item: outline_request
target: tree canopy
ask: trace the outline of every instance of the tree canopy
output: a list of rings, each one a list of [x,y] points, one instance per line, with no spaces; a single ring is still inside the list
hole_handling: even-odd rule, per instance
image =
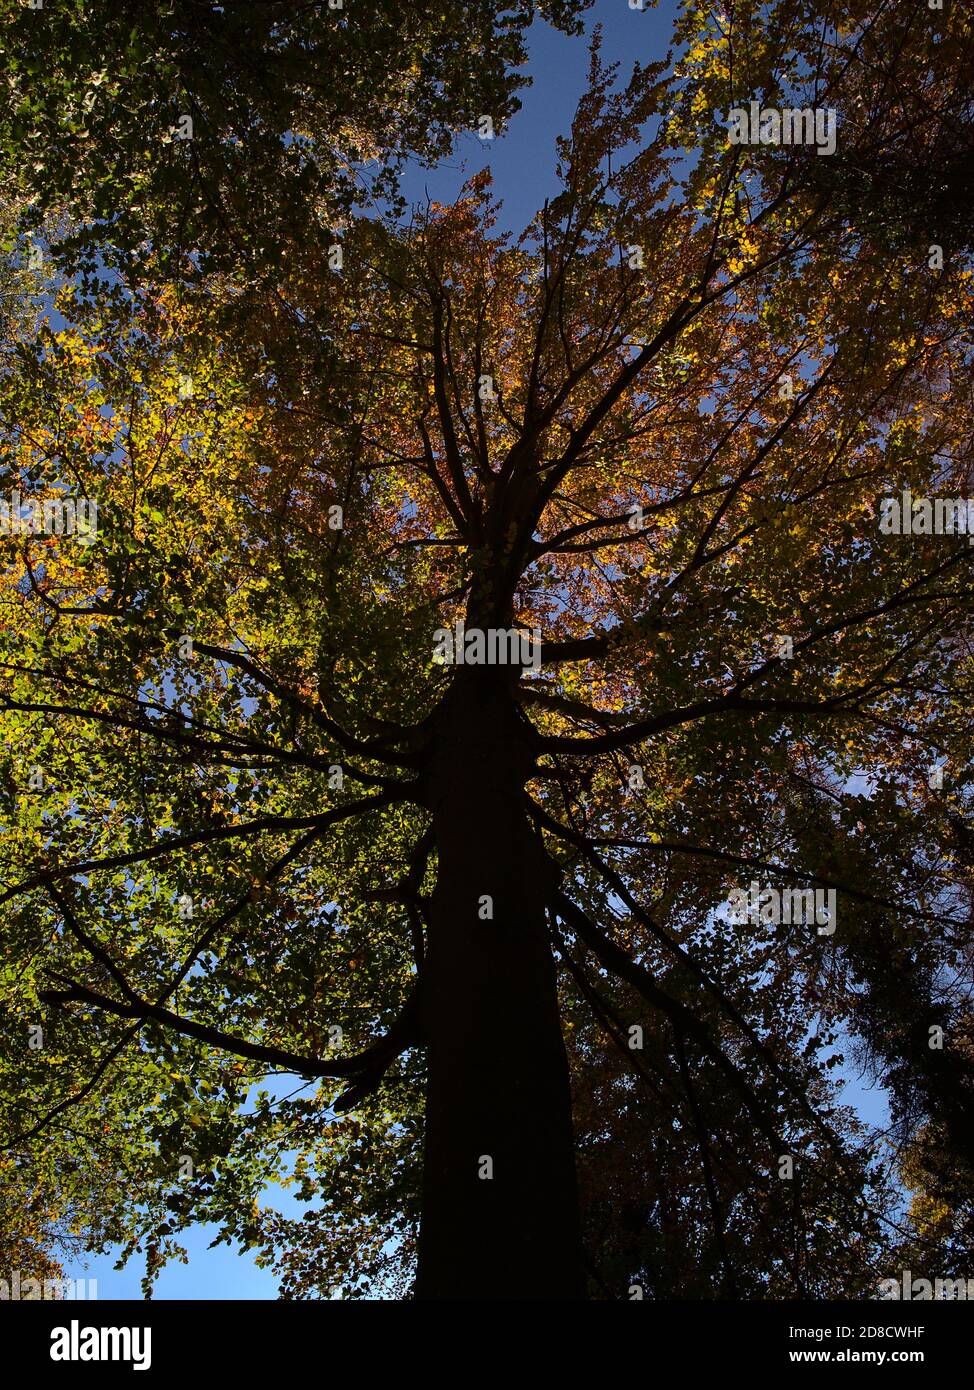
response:
[[[13,341],[0,371],[3,472],[21,503],[77,523],[3,535],[0,731],[2,735],[3,1129],[20,1168],[71,1174],[102,1150],[125,1198],[105,1235],[146,1258],[146,1288],[192,1222],[213,1221],[279,1271],[284,1295],[712,1297],[868,1296],[907,1250],[947,1268],[970,1254],[971,1099],[971,550],[966,533],[882,526],[910,498],[965,498],[970,487],[972,278],[966,235],[951,203],[970,143],[968,21],[855,4],[681,9],[677,58],[618,75],[593,43],[588,89],[557,152],[559,189],[519,238],[500,229],[489,174],[471,179],[453,205],[355,215],[345,174],[371,146],[433,154],[491,98],[503,117],[529,6],[510,7],[495,67],[481,63],[497,7],[476,5],[463,35],[389,5],[366,24],[305,8],[186,5],[63,15],[42,32],[36,14],[10,11],[28,95],[2,136],[8,150],[42,137],[32,206],[61,216],[55,316]],[[837,111],[837,150],[728,143],[724,116],[748,101]],[[839,1075],[855,1059],[889,1092],[891,1132],[880,1135],[843,1102]],[[157,158],[145,129],[183,92],[193,94],[193,139]],[[130,36],[79,132],[66,117],[116,30]],[[519,663],[483,664],[465,634],[531,633]],[[261,1204],[273,1176],[293,1184],[310,1216],[292,1221]],[[776,922],[765,908],[787,891],[828,907]],[[750,921],[735,916],[730,896],[754,885],[764,894]],[[404,86],[376,87],[388,63]]]

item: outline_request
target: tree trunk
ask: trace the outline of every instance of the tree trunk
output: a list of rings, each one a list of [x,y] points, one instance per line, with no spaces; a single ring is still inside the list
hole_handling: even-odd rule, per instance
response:
[[[429,800],[437,836],[438,878],[430,906],[429,949],[425,964],[422,1009],[428,1056],[423,1204],[416,1295],[420,1298],[564,1299],[584,1297],[568,1070],[557,1005],[556,978],[544,911],[552,873],[523,805],[523,788],[532,765],[527,733],[512,696],[510,671],[482,667],[459,671],[444,710],[429,778]]]

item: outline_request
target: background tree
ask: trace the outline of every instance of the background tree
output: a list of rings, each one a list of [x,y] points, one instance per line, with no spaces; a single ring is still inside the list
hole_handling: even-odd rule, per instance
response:
[[[92,1124],[104,1125],[148,1188],[124,1215],[154,1270],[190,1220],[212,1219],[283,1266],[287,1291],[403,1289],[415,1242],[420,1296],[577,1297],[585,1286],[564,1023],[571,1039],[589,1277],[596,1292],[773,1295],[868,1290],[896,1249],[887,1156],[842,1106],[830,1078],[849,1031],[890,1089],[900,1138],[932,1125],[950,1154],[970,1152],[968,780],[970,555],[965,536],[884,536],[875,516],[883,496],[964,495],[970,459],[970,269],[960,251],[931,266],[926,235],[891,243],[887,215],[823,185],[814,151],[708,146],[700,163],[679,159],[691,121],[713,117],[661,63],[617,88],[594,54],[589,91],[559,152],[561,189],[517,244],[495,232],[487,178],[403,228],[376,218],[348,225],[340,275],[314,247],[278,294],[252,293],[239,317],[234,273],[214,271],[190,299],[159,270],[154,295],[61,293],[67,329],[46,332],[1,385],[7,466],[27,497],[98,496],[98,540],[14,537],[4,574],[5,940],[10,966],[4,1099],[11,1145],[37,1144],[66,1163]],[[731,922],[728,891],[750,880],[836,892],[835,930]],[[540,666],[443,666],[435,635],[462,618],[470,629],[541,629]],[[301,1232],[258,1209],[262,1184],[285,1168],[320,1212]],[[270,1071],[296,1078],[286,1099],[276,1085],[245,1108],[244,1091]],[[824,48],[822,75],[836,81],[855,32]],[[44,1015],[54,1028],[51,1048],[28,1050],[26,1029]]]
[[[88,6],[77,0],[33,10],[15,0],[0,4],[0,42],[5,50],[7,95],[0,118],[0,153],[8,189],[23,188],[37,224],[54,207],[70,216],[74,229],[56,247],[62,265],[97,280],[108,266],[138,282],[150,247],[156,269],[189,284],[199,272],[232,267],[241,285],[278,281],[280,270],[309,250],[329,245],[352,208],[395,190],[395,171],[407,156],[431,160],[447,154],[457,129],[476,129],[485,114],[499,132],[518,106],[517,91],[524,85],[525,31],[537,13],[573,33],[589,0],[444,1],[433,8],[351,0],[294,5],[286,1],[153,0]]]

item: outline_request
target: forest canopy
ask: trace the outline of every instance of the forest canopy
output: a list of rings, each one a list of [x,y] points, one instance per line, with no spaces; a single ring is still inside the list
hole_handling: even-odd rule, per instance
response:
[[[962,11],[851,3],[679,6],[670,56],[623,72],[605,61],[595,31],[586,92],[554,155],[558,187],[519,236],[505,232],[489,172],[469,178],[455,202],[407,208],[395,187],[403,157],[435,159],[488,112],[500,131],[515,109],[530,4],[357,7],[183,4],[1,10],[12,98],[0,124],[6,195],[8,333],[1,363],[0,901],[3,940],[0,1097],[5,1164],[89,1225],[91,1245],[142,1258],[147,1292],[191,1225],[210,1222],[276,1272],[283,1297],[866,1298],[904,1266],[961,1274],[972,1253],[974,1022],[971,1005],[971,607],[972,273],[962,190],[971,174],[972,26]],[[836,148],[730,141],[728,112],[751,104],[833,112]],[[855,1069],[889,1097],[889,1128],[867,1123],[842,1088]],[[508,661],[471,657],[463,634],[512,634]],[[585,7],[563,3],[541,13],[577,34]],[[274,1210],[275,1180],[307,1207],[302,1220]]]

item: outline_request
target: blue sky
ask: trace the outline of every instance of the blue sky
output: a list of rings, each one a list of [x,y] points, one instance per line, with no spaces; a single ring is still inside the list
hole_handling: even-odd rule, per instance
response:
[[[431,170],[410,171],[403,184],[408,199],[424,205],[427,196],[443,204],[454,200],[466,179],[487,166],[493,172],[495,194],[504,204],[499,223],[510,230],[520,232],[557,187],[555,176],[555,138],[569,131],[577,102],[585,89],[589,61],[588,40],[567,36],[543,23],[535,22],[529,36],[529,71],[533,85],[521,94],[522,107],[503,136],[485,142],[472,132],[458,138],[453,157]],[[603,31],[602,57],[606,63],[619,62],[625,75],[635,61],[647,62],[664,58],[669,43],[676,6],[675,0],[661,0],[656,10],[630,10],[627,0],[597,0],[585,17],[588,35],[598,23]]]

